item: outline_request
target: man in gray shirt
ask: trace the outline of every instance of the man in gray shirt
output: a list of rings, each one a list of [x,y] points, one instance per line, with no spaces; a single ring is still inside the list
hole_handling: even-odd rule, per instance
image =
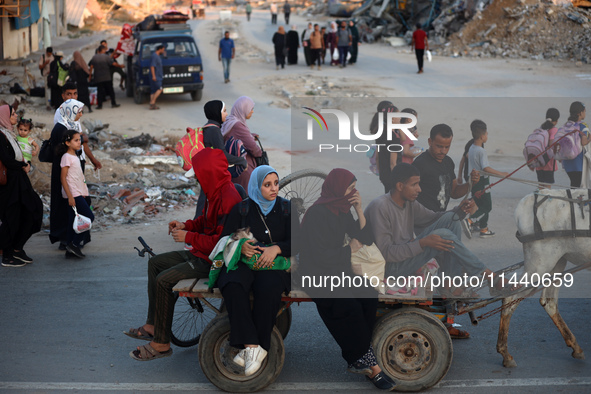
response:
[[[339,56],[340,68],[346,67],[347,61],[347,56],[349,48],[352,44],[352,37],[351,32],[347,25],[346,21],[342,21],[339,29],[337,32],[337,47],[339,52]]]
[[[373,200],[365,210],[365,215],[372,230],[375,242],[387,262],[385,272],[387,276],[405,276],[412,275],[432,258],[436,258],[440,266],[440,274],[452,277],[467,274],[471,276],[482,276],[483,272],[488,275],[492,274],[478,258],[461,243],[461,229],[460,220],[464,218],[467,201],[462,202],[455,210],[446,212],[435,212],[426,208],[416,201],[421,190],[419,169],[409,164],[403,163],[397,165],[392,172],[392,187],[391,192]],[[423,227],[423,231],[415,238],[414,227]]]
[[[112,65],[120,67],[125,67],[114,62],[114,59],[106,53],[107,48],[101,45],[97,50],[97,54],[95,54],[89,63],[91,75],[94,71],[94,82],[96,83],[98,96],[97,98],[98,102],[97,108],[98,110],[102,109],[102,105],[105,100],[107,95],[111,97],[111,103],[113,108],[119,107],[120,105],[116,103],[114,90],[113,88],[110,67]]]

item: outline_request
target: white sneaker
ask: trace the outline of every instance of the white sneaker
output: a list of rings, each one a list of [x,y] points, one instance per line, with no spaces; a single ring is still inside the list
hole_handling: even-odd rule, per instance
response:
[[[263,349],[259,344],[256,348],[249,348],[251,347],[245,349],[245,376],[250,376],[256,373],[260,369],[262,362],[267,356],[267,351]]]
[[[245,365],[245,355],[246,349],[243,349],[234,357],[233,362],[241,367],[244,367]]]

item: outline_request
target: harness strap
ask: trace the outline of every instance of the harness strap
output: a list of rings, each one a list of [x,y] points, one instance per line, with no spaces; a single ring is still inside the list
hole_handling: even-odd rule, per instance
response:
[[[574,204],[571,200],[571,202],[569,202],[571,217],[571,221],[572,237],[576,237],[575,233],[576,231],[576,221],[574,208]],[[572,199],[572,194],[570,189],[567,189],[566,192],[569,199]]]

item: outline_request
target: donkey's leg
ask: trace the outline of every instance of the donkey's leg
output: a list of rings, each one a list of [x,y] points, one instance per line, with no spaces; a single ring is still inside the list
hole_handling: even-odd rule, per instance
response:
[[[503,356],[503,366],[508,368],[518,366],[508,351],[508,336],[510,321],[513,313],[519,304],[517,301],[516,303],[503,309],[501,313],[497,345],[497,352]],[[509,304],[518,297],[512,296],[502,300],[503,307]]]
[[[558,305],[558,298],[559,288],[553,285],[544,289],[540,298],[540,303],[544,308],[561,333],[567,346],[573,348],[572,357],[579,359],[584,359],[584,353],[582,349],[579,345],[574,335],[570,330],[563,319],[558,310],[557,303]],[[566,262],[566,258],[561,258],[557,264],[554,272],[563,272]]]

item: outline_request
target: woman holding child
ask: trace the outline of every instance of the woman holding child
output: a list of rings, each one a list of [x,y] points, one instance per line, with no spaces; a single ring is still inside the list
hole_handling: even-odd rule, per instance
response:
[[[8,267],[19,267],[34,261],[25,252],[23,248],[31,235],[39,231],[41,227],[43,209],[41,200],[33,188],[27,174],[32,166],[24,160],[23,155],[13,132],[14,126],[17,122],[16,110],[9,105],[2,105],[0,109],[0,161],[6,169],[6,184],[0,186],[0,248],[3,252],[2,265]]]
[[[236,205],[228,215],[221,237],[234,233],[239,229],[249,227],[256,241],[248,241],[243,244],[241,252],[246,258],[258,257],[256,264],[260,269],[252,269],[243,262],[238,262],[236,269],[227,271],[225,265],[221,270],[217,284],[221,291],[227,308],[231,327],[230,338],[230,346],[242,349],[234,358],[234,362],[240,366],[244,366],[246,377],[255,374],[260,368],[269,350],[271,342],[271,335],[280,306],[282,292],[289,292],[290,276],[286,271],[272,268],[277,257],[282,256],[289,259],[291,255],[291,222],[289,202],[278,196],[279,178],[276,170],[269,166],[265,165],[258,167],[252,172],[248,186],[249,199]],[[252,309],[249,295],[252,290],[253,296]]]
[[[307,210],[302,223],[300,261],[297,275],[346,275],[352,277],[360,273],[354,271],[351,265],[351,255],[360,249],[363,244],[369,245],[373,242],[370,229],[364,216],[360,194],[356,189],[356,178],[352,173],[344,169],[334,169],[328,175],[323,184],[320,198]],[[344,288],[337,292],[323,293],[318,289],[304,289],[311,295],[319,313],[327,328],[342,350],[342,356],[348,362],[348,372],[366,375],[378,389],[392,390],[396,385],[378,366],[371,344],[371,340],[377,309],[377,292],[372,288],[349,289]],[[343,241],[347,234],[352,240],[343,247]],[[355,209],[359,220],[352,218],[351,207]],[[335,293],[342,298],[325,298],[326,296],[335,297]]]

